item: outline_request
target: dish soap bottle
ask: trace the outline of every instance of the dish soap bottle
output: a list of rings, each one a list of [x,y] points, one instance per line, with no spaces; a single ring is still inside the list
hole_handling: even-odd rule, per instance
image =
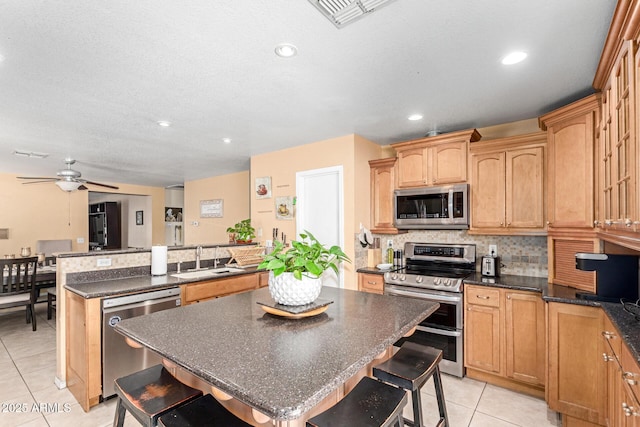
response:
[[[393,243],[392,239],[387,241],[386,258],[386,263],[393,265],[394,261],[394,254]]]

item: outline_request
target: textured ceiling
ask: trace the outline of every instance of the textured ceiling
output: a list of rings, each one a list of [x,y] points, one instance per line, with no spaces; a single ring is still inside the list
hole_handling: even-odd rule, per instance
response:
[[[0,172],[50,176],[63,167],[67,155],[79,160],[75,167],[88,180],[161,186],[248,169],[252,155],[354,133],[383,145],[424,135],[430,130],[447,131],[486,126],[534,117],[592,92],[591,85],[616,2],[612,0],[399,0],[339,30],[305,0],[194,0],[186,2],[163,0],[64,1],[4,0],[0,3],[0,112]],[[511,50],[525,50],[529,56],[525,62],[506,68],[499,60]],[[274,47],[284,41],[298,46],[298,56],[284,59],[274,55]],[[50,153],[46,160],[13,156],[14,149]],[[425,119],[415,122],[406,120],[411,113],[422,113]],[[156,125],[159,119],[173,123],[168,129]],[[224,137],[232,138],[232,144],[223,144]]]

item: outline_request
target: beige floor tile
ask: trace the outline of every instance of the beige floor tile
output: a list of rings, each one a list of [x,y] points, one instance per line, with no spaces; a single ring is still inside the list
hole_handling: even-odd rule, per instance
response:
[[[35,391],[31,391],[32,394],[36,402],[40,403],[57,405],[68,404],[76,404],[77,402],[75,398],[72,394],[67,388],[60,390],[55,385],[51,384],[45,388]]]
[[[485,386],[484,382],[474,380],[466,377],[460,378],[446,374],[441,375],[445,399],[446,402],[451,402],[469,408],[475,409],[477,406]],[[423,395],[435,396],[435,390],[432,377],[427,382],[421,389]]]
[[[4,403],[11,400],[15,396],[28,396],[30,402],[33,400],[28,389],[26,385],[19,374],[9,377],[1,382],[2,386],[0,389],[0,402]]]
[[[24,374],[46,368],[49,368],[55,371],[56,365],[56,351],[53,349],[37,354],[20,358],[14,359],[14,362],[20,372]]]
[[[48,367],[33,371],[26,372],[22,374],[22,376],[27,385],[29,389],[32,393],[40,390],[47,389],[51,387],[55,387],[54,383],[55,371]]]
[[[40,417],[22,424],[17,425],[16,427],[47,427],[50,425],[46,422],[45,417],[41,415]]]
[[[65,427],[69,426],[78,427],[99,427],[112,425],[115,411],[115,401],[112,400],[94,407],[88,412],[84,412],[79,404],[70,405],[69,410],[64,412],[45,414],[45,418],[51,427]]]
[[[518,425],[507,422],[490,416],[479,412],[475,412],[471,421],[468,427],[517,427]]]
[[[39,327],[37,331],[18,332],[7,336],[2,337],[2,341],[11,357],[15,359],[31,356],[51,350],[55,350],[56,346],[55,335],[55,331],[47,325],[43,327]]]
[[[498,418],[502,420],[507,421],[522,427],[546,427],[559,425],[556,413],[548,409],[545,401],[540,399],[521,394],[495,386],[487,385],[483,393],[477,408],[478,412]]]

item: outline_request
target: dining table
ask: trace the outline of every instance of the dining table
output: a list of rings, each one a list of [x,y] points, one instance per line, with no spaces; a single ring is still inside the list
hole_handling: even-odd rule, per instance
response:
[[[315,414],[320,404],[383,354],[388,354],[394,343],[411,331],[438,308],[437,302],[368,293],[324,286],[316,304],[326,307],[325,311],[313,310],[314,316],[293,316],[273,310],[274,303],[267,287],[256,290],[123,320],[114,327],[132,344],[146,347],[159,355],[166,361],[205,382],[223,395],[243,403],[265,417],[253,425],[293,426]]]

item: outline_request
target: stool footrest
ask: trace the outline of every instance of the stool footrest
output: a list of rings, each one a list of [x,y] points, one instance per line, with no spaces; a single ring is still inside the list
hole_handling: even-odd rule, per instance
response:
[[[197,427],[214,426],[237,427],[251,427],[251,425],[240,419],[230,412],[209,393],[196,399],[185,405],[171,411],[161,416],[158,422],[158,427]]]

